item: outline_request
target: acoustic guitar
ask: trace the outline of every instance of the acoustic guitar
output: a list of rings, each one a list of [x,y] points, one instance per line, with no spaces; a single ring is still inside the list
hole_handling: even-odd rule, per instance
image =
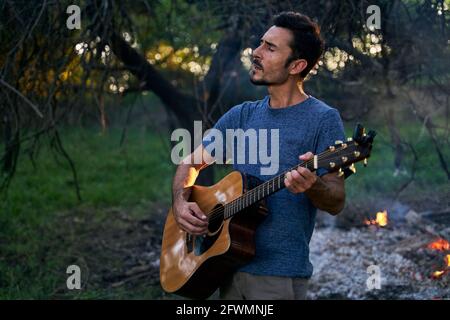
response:
[[[254,236],[256,229],[263,219],[267,216],[268,212],[264,204],[264,199],[274,193],[284,188],[284,178],[286,173],[301,166],[313,171],[319,168],[325,168],[330,172],[340,171],[338,174],[347,176],[355,171],[354,162],[362,161],[366,164],[371,152],[375,131],[365,134],[362,126],[358,124],[355,129],[354,135],[345,142],[338,141],[323,152],[315,156],[311,160],[302,162],[285,172],[267,181],[263,182],[252,176],[244,174],[238,171],[233,171],[217,183],[209,187],[193,185],[189,201],[195,201],[208,218],[208,233],[204,236],[194,236],[180,229],[174,217],[172,209],[169,210],[164,229],[160,260],[160,282],[162,287],[166,292],[196,299],[206,299],[219,288],[223,281],[241,266],[249,262],[255,256],[255,247]]]

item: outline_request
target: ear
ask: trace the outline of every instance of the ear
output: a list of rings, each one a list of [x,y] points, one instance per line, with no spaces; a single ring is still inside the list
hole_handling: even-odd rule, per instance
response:
[[[307,66],[307,61],[304,59],[299,59],[292,61],[290,67],[290,72],[288,72],[292,75],[300,74]]]

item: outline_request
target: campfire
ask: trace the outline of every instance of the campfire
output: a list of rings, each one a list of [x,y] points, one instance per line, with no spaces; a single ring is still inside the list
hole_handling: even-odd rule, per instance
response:
[[[388,215],[387,210],[385,210],[376,213],[376,218],[374,219],[365,219],[364,223],[369,226],[372,225],[383,227],[387,226],[388,222]]]
[[[315,230],[310,246],[311,260],[315,269],[310,285],[309,299],[436,299],[450,299],[450,267],[450,209],[418,211],[403,203],[390,200],[373,199],[370,203],[356,203],[348,206],[343,215],[337,217],[335,223],[330,222],[326,213],[321,214],[321,225]],[[382,273],[381,290],[367,290],[367,280],[371,275],[367,268],[372,265],[379,266]],[[334,261],[331,269],[329,262]]]
[[[440,238],[428,244],[427,248],[431,250],[440,251],[444,252],[445,251],[450,251],[450,244],[447,240]],[[444,263],[445,270],[439,270],[435,271],[431,274],[433,279],[437,279],[441,277],[445,274],[449,272],[450,272],[450,254],[446,254],[444,258],[445,265]]]

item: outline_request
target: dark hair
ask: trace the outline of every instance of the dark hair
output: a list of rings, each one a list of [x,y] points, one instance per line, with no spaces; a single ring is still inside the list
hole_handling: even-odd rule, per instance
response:
[[[293,52],[286,62],[286,67],[293,61],[297,59],[305,59],[307,62],[307,66],[300,74],[303,79],[317,63],[323,51],[324,46],[324,42],[320,35],[320,27],[307,16],[296,12],[282,12],[274,17],[274,25],[278,27],[289,29],[293,34],[293,41],[289,44]]]

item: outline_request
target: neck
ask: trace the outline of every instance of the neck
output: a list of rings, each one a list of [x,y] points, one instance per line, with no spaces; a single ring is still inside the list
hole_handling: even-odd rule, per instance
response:
[[[275,85],[269,85],[268,90],[270,97],[270,106],[273,108],[283,108],[301,103],[307,99],[308,95],[304,92],[303,87],[303,81],[299,81],[296,79],[290,79],[283,84]]]

